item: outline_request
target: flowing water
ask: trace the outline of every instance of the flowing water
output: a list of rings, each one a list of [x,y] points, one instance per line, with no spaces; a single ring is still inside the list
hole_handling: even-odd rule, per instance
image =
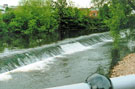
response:
[[[0,53],[0,89],[44,89],[50,87],[60,86],[64,85],[77,83],[84,82],[87,76],[88,76],[94,73],[99,73],[104,75],[108,75],[112,62],[112,43],[113,41],[111,37],[108,32],[103,33],[93,34],[91,35],[78,37],[78,38],[69,39],[59,42],[53,44],[47,45],[40,47],[28,49],[18,50],[11,50],[5,49],[4,53]],[[125,42],[121,42],[120,55],[121,57],[133,51],[133,49],[134,45]],[[122,34],[123,38],[125,38],[125,34]]]

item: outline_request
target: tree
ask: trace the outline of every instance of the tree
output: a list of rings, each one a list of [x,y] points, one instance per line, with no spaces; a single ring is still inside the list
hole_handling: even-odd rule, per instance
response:
[[[116,60],[120,58],[119,49],[120,30],[126,27],[131,28],[133,29],[134,25],[133,24],[135,24],[134,18],[135,14],[133,16],[132,11],[135,10],[135,0],[97,0],[99,3],[97,4],[101,4],[97,6],[100,8],[100,14],[99,14],[101,18],[103,18],[104,21],[108,26],[110,30],[112,36],[114,40],[114,47],[112,51],[112,58],[114,62],[115,60],[115,62],[119,60]],[[131,26],[132,23],[133,26]],[[92,0],[95,1],[96,1],[96,0]]]
[[[20,19],[19,18],[21,17],[20,21],[22,21],[19,23],[22,23],[21,28],[21,33],[23,33],[23,37],[27,37],[25,38],[29,40],[27,41],[30,41],[30,45],[31,44],[37,41],[34,41],[35,38],[35,40],[39,39],[43,39],[41,40],[43,41],[49,38],[50,37],[46,37],[48,36],[55,32],[56,28],[57,30],[58,23],[56,19],[57,18],[56,15],[57,17],[56,13],[57,14],[55,10],[54,11],[52,7],[51,6],[52,2],[49,0],[23,0],[23,1],[16,11],[15,14],[16,12],[16,18]]]
[[[57,0],[54,5],[54,7],[58,12],[58,20],[59,24],[58,28],[59,38],[61,40],[65,38],[70,37],[70,34],[74,34],[72,32],[72,30],[78,29],[79,32],[79,28],[80,30],[82,23],[83,25],[83,20],[85,16],[84,17],[84,13],[81,12],[81,10],[75,7],[74,7],[72,2],[67,2],[67,0]],[[76,31],[77,33],[77,30]]]
[[[13,9],[7,10],[2,16],[2,21],[6,26],[1,30],[8,35],[8,39],[7,43],[14,44],[17,46],[23,42],[25,47],[32,47],[37,45],[46,41],[46,39],[49,39],[50,35],[54,34],[55,33],[58,26],[57,17],[57,11],[54,10],[54,8],[52,8],[52,2],[49,0],[22,0],[22,3],[21,1],[20,5]],[[14,38],[14,42],[13,40]],[[40,40],[42,41],[39,41]]]
[[[117,48],[118,48],[119,41],[120,37],[119,35],[120,29],[121,24],[124,24],[126,21],[125,9],[121,3],[117,0],[116,0],[114,1],[113,2],[111,6],[110,5],[111,17],[110,18],[105,20],[105,22],[108,26],[110,29],[112,36],[114,39],[114,47]]]
[[[64,31],[63,30],[65,29],[62,29],[63,23],[63,19],[65,15],[65,13],[67,6],[67,1],[65,0],[58,0],[53,4],[55,4],[54,7],[54,9],[55,7],[58,12],[58,20],[59,24],[58,29],[59,36],[60,38],[58,39],[62,40],[64,37],[63,33],[64,35]]]
[[[110,28],[111,34],[114,39],[114,47],[117,47],[118,45],[119,33],[120,31],[126,24],[128,20],[128,18],[131,14],[132,10],[134,10],[135,3],[134,5],[135,0],[110,0],[112,1],[108,0],[92,0],[95,1],[93,2],[98,1],[98,6],[100,6],[100,14],[99,14],[102,19],[104,19],[104,21],[108,26]]]

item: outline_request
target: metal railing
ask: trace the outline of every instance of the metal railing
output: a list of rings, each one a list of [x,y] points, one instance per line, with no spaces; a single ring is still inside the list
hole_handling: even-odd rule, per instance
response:
[[[97,74],[92,75],[90,78],[89,77],[85,83],[74,84],[72,85],[67,85],[59,87],[47,88],[48,89],[135,89],[135,75],[119,76],[121,77],[110,78],[110,79],[104,76]]]

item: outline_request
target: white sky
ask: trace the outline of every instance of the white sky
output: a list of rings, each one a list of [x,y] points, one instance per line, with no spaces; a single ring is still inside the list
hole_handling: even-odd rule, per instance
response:
[[[20,0],[0,0],[0,5],[7,4],[10,6],[14,6],[18,5],[19,1]]]
[[[80,7],[90,7],[91,5],[91,0],[70,0],[74,2],[75,6]]]
[[[80,7],[90,7],[91,4],[90,3],[91,0],[70,0],[74,2],[75,6]],[[14,6],[18,5],[20,0],[0,0],[0,5],[7,4],[10,6]]]

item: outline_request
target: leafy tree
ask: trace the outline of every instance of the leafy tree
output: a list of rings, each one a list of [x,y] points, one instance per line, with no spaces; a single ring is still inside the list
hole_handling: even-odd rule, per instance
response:
[[[114,47],[118,48],[116,47],[118,47],[118,43],[120,36],[119,38],[119,33],[121,29],[125,26],[131,13],[134,8],[135,4],[134,3],[135,1],[133,0],[110,0],[112,1],[108,0],[93,0],[93,2],[98,1],[97,6],[100,6],[100,14],[99,14],[100,16],[108,26],[110,29],[112,36],[114,39]]]
[[[99,10],[100,15],[99,13],[100,16],[103,20],[108,26],[110,30],[112,36],[114,40],[114,47],[112,51],[112,58],[114,62],[118,61],[120,57],[119,51],[120,31],[121,29],[128,28],[132,28],[133,30],[135,22],[134,20],[135,14],[131,12],[133,12],[134,9],[135,11],[135,0],[92,0],[94,1],[98,1],[97,6],[97,7],[101,8]]]
[[[37,42],[37,40],[42,39],[43,42],[45,38],[46,39],[47,39],[45,35],[49,35],[53,33],[57,28],[57,20],[54,18],[56,18],[54,14],[56,13],[51,6],[51,2],[50,1],[42,0],[23,0],[21,4],[16,8],[14,10],[8,11],[8,12],[4,14],[3,19],[4,22],[8,24],[8,28],[13,35],[14,33],[14,37],[17,38],[19,38],[24,39],[25,43],[31,46],[33,46],[39,43],[35,43],[33,42]],[[11,12],[10,13],[10,14],[7,13]]]
[[[110,8],[108,4],[104,4],[102,8],[99,8],[99,17],[104,20],[107,19],[109,19],[111,14],[110,15],[110,11],[111,13]]]
[[[85,16],[83,12],[79,9],[73,6],[74,5],[70,2],[67,2],[67,0],[57,0],[57,2],[55,2],[54,7],[58,12],[58,21],[59,23],[58,30],[60,38],[60,40],[64,39],[66,36],[66,38],[68,37],[72,37],[71,34],[73,34],[73,30],[80,31],[79,28],[80,30],[83,26],[84,28],[84,25],[83,20]]]
[[[64,18],[67,6],[67,1],[65,0],[58,0],[53,4],[55,4],[54,7],[54,9],[55,7],[58,12],[58,17],[59,15],[58,20],[59,24],[58,29],[58,31],[60,38],[58,39],[62,40],[64,37],[63,33],[64,33],[62,26],[63,26],[63,18]]]

